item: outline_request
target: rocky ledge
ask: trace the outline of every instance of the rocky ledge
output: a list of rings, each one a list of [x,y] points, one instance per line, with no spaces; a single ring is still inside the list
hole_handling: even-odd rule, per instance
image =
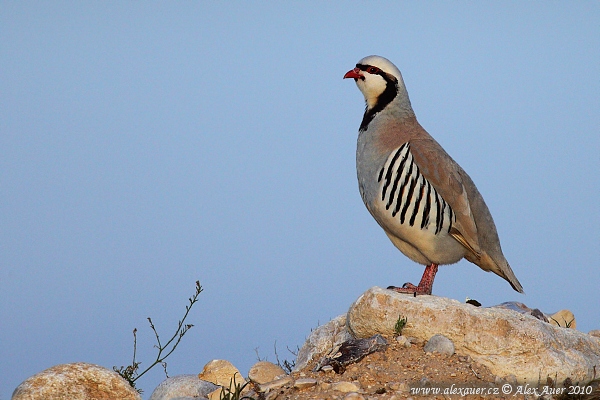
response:
[[[415,297],[380,288],[374,287],[360,296],[348,311],[346,325],[348,332],[355,338],[366,338],[378,333],[392,335],[399,316],[405,317],[407,322],[403,333],[426,341],[437,334],[447,337],[454,343],[456,353],[467,356],[487,367],[494,374],[501,377],[514,375],[519,383],[536,383],[542,378],[550,377],[561,382],[567,379],[582,382],[590,381],[600,376],[600,338],[585,333],[544,322],[534,316],[498,307],[483,308],[436,296],[421,296]]]
[[[482,396],[486,398],[525,399],[566,399],[562,396],[569,387],[583,388],[578,398],[600,399],[600,331],[593,331],[588,334],[576,331],[574,317],[567,309],[550,316],[517,303],[485,308],[435,296],[413,296],[375,287],[368,290],[354,302],[347,313],[312,331],[297,356],[294,371],[284,371],[281,367],[265,361],[254,364],[246,378],[230,363],[224,360],[214,360],[207,363],[199,374],[172,377],[161,383],[151,395],[150,400],[199,399],[220,400],[234,378],[238,385],[245,385],[243,395],[256,399],[369,399],[386,400],[422,398],[415,389],[427,390],[436,387],[472,389],[504,389],[508,383],[514,392],[504,395]],[[12,400],[53,400],[64,399],[83,400],[117,398],[141,399],[117,373],[90,364],[76,363],[53,367],[29,378],[15,390]],[[534,388],[541,388],[555,392],[540,395]],[[479,399],[481,395],[465,395],[466,398]],[[398,321],[404,321],[403,326],[397,326]]]

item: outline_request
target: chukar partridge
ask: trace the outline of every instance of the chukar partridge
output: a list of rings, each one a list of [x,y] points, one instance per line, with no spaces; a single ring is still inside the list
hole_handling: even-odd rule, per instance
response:
[[[365,98],[366,108],[358,133],[357,150],[357,171],[360,193],[367,208],[395,246],[410,259],[427,267],[418,286],[408,283],[400,287],[389,287],[401,293],[431,294],[433,282],[439,265],[455,263],[464,258],[486,271],[490,271],[507,280],[514,290],[523,293],[523,289],[502,252],[496,228],[489,210],[472,180],[467,174],[417,121],[400,72],[394,64],[381,56],[368,56],[359,61],[354,69],[347,72],[343,78],[353,78]]]

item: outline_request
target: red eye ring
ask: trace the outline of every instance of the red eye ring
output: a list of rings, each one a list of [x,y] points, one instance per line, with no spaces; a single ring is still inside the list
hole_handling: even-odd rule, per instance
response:
[[[380,71],[380,69],[376,67],[372,66],[369,66],[366,71],[367,72],[371,74],[378,74]]]

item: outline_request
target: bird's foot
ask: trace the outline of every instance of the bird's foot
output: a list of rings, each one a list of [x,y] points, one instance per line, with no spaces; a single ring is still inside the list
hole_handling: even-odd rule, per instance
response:
[[[386,289],[397,291],[395,292],[401,293],[417,295],[431,295],[432,291],[432,287],[418,286],[407,282],[402,287],[390,286]]]
[[[401,288],[393,286],[389,286],[388,289],[393,290],[400,293],[404,293],[416,295],[431,295],[432,291],[433,282],[436,274],[438,270],[438,264],[432,264],[427,266],[424,272],[418,287],[410,283],[405,283]]]

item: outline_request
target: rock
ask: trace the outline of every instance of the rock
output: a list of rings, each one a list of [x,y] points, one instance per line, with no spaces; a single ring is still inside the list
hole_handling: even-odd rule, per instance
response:
[[[589,335],[600,338],[600,330],[592,330],[588,332]]]
[[[453,355],[455,351],[455,347],[452,341],[443,335],[437,334],[430,338],[424,347],[424,352],[437,353],[435,352],[449,356]]]
[[[546,316],[550,324],[567,328],[576,329],[576,323],[574,315],[571,311],[564,309],[566,310],[561,310],[554,314],[549,316]]]
[[[285,376],[285,377],[269,382],[259,385],[259,391],[265,393],[263,392],[268,392],[272,390],[277,389],[284,386],[292,383],[293,379],[289,376]]]
[[[13,392],[12,400],[61,400],[65,399],[76,400],[111,399],[134,400],[141,400],[141,396],[116,372],[100,366],[88,363],[78,362],[79,363],[63,364],[54,366],[30,377],[20,384]]]
[[[411,296],[375,287],[360,296],[350,308],[347,315],[347,328],[354,336],[360,338],[369,337],[377,333],[393,336],[397,315],[407,316],[407,323],[404,329],[406,335],[426,340],[438,332],[453,341],[456,353],[470,356],[473,360],[487,367],[493,375],[502,376],[515,375],[518,382],[535,384],[541,378],[549,376],[561,383],[569,377],[575,382],[586,382],[594,379],[594,366],[600,365],[600,339],[573,329],[565,329],[540,321],[532,316],[501,308],[482,308],[435,296]]]
[[[410,339],[403,335],[401,335],[396,337],[396,342],[397,340],[398,344],[407,348],[411,347],[411,344]]]
[[[352,382],[343,381],[341,382],[333,383],[331,387],[332,390],[338,391],[344,393],[356,392],[360,391],[360,388],[356,383]]]
[[[295,388],[300,390],[312,387],[317,385],[317,380],[310,378],[300,378],[295,381],[294,386]]]
[[[208,394],[218,389],[218,386],[210,382],[199,379],[197,375],[179,375],[168,378],[159,384],[153,392],[149,400],[171,400],[177,398],[182,398],[186,397],[193,398],[206,398]]]
[[[242,375],[236,367],[228,361],[224,360],[212,360],[205,365],[202,372],[198,375],[198,379],[210,382],[216,385],[222,386],[226,388],[233,387],[238,384],[244,385],[246,382]],[[233,384],[235,379],[235,385]]]
[[[262,384],[273,381],[277,379],[286,375],[285,371],[279,366],[267,361],[259,361],[250,368],[248,378],[252,381],[258,384]]]
[[[308,364],[319,356],[327,354],[335,347],[352,338],[346,328],[346,315],[340,315],[326,324],[315,329],[311,333],[298,353],[295,363],[294,371],[298,371],[304,369]]]

